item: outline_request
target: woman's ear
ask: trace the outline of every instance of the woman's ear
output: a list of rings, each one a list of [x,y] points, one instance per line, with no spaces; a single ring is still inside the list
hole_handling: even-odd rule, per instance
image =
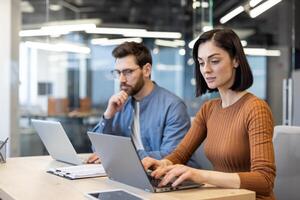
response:
[[[235,57],[233,60],[233,66],[234,68],[238,68],[239,67],[239,63]]]

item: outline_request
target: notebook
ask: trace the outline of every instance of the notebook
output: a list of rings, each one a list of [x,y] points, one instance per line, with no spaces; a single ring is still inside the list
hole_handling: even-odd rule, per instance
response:
[[[163,187],[159,187],[157,186],[160,180],[155,179],[148,174],[145,170],[139,158],[136,150],[131,138],[98,133],[88,132],[88,135],[97,153],[100,157],[104,168],[107,174],[110,179],[136,187],[140,188],[146,191],[155,192],[161,192],[199,187],[200,185],[190,181],[187,181],[180,185],[176,187],[169,186]]]
[[[64,167],[50,168],[47,172],[66,178],[73,180],[73,179],[77,179],[95,177],[102,176],[106,176],[106,174],[102,164],[83,164],[85,165],[70,166]]]
[[[78,165],[83,164],[85,163],[84,159],[80,158],[77,154],[67,135],[60,122],[52,121],[40,120],[32,119],[31,121],[34,127],[41,139],[47,150],[53,159],[70,164],[74,165]]]

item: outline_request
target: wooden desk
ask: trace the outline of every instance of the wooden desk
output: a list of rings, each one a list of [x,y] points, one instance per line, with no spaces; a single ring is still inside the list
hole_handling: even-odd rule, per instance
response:
[[[5,200],[9,200],[13,199],[20,200],[36,200],[40,199],[47,200],[57,200],[61,199],[68,200],[82,200],[87,198],[83,195],[88,192],[101,190],[122,188],[150,200],[159,199],[176,200],[183,199],[204,200],[211,199],[225,200],[229,199],[234,200],[255,200],[255,193],[251,191],[240,189],[223,189],[211,187],[206,187],[195,189],[163,193],[156,194],[147,192],[127,185],[112,181],[105,177],[76,180],[70,180],[53,175],[45,172],[48,168],[53,167],[65,166],[65,164],[55,161],[50,156],[37,156],[35,157],[29,157],[9,158],[6,163],[0,165],[0,199]]]

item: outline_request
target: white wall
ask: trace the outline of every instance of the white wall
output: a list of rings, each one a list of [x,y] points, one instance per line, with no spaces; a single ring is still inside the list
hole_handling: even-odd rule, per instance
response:
[[[18,37],[18,32],[20,25],[20,12],[19,8],[20,4],[20,0],[0,0],[0,22],[1,26],[0,39],[0,92],[0,139],[2,140],[7,137],[10,137],[8,148],[8,155],[14,156],[19,154],[19,142],[18,119],[18,51],[18,46],[19,42]]]
[[[2,0],[0,3],[0,23],[2,27],[2,31],[0,33],[0,56],[1,54],[0,61],[0,89],[1,93],[0,100],[0,123],[1,129],[0,136],[0,140],[2,140],[10,135],[10,128],[9,124],[10,112],[10,84],[9,85],[10,79],[10,72],[9,68],[11,61],[10,62],[11,57],[10,52],[10,14],[11,16],[10,9],[10,0]]]

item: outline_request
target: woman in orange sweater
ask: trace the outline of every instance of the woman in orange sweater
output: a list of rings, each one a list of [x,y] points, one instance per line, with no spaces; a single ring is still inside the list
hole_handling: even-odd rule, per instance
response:
[[[276,172],[272,140],[273,130],[273,120],[271,111],[266,103],[252,94],[246,91],[253,84],[253,76],[242,47],[239,37],[230,29],[216,29],[203,33],[196,42],[193,49],[193,58],[195,62],[196,90],[197,96],[213,91],[219,91],[220,98],[211,100],[205,103],[197,113],[187,134],[175,150],[169,155],[162,160],[158,160],[148,157],[142,160],[145,169],[154,168],[152,175],[157,178],[164,176],[160,184],[162,186],[176,179],[171,185],[175,186],[186,180],[191,180],[198,183],[207,183],[218,187],[233,188],[242,188],[251,190],[256,192],[256,199],[275,199],[273,192],[273,188]],[[205,139],[204,151],[207,157],[211,162],[215,170],[213,171],[192,168],[184,165]]]

